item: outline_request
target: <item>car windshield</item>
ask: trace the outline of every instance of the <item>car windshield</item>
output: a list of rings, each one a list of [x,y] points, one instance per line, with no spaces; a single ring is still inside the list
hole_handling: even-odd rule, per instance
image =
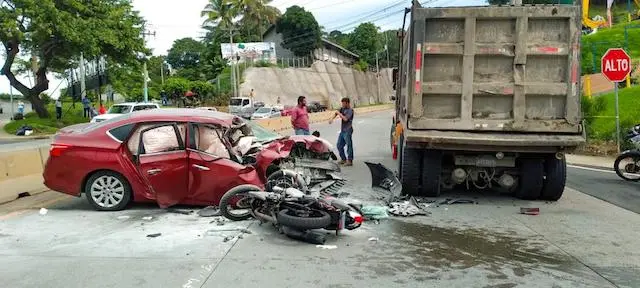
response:
[[[230,99],[229,105],[232,106],[240,106],[242,102],[242,99],[238,98],[234,98]]]
[[[267,129],[252,121],[246,121],[247,125],[251,128],[253,136],[257,137],[255,141],[263,143],[272,141],[278,139],[285,137],[277,133]]]
[[[114,105],[108,110],[108,114],[122,114],[129,113],[131,106],[129,105]]]
[[[265,107],[261,107],[263,108],[259,108],[256,112],[257,113],[267,113],[271,112],[271,108]]]

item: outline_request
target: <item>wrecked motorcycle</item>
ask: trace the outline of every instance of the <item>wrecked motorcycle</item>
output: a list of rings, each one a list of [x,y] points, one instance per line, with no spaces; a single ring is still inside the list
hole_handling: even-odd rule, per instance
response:
[[[293,231],[302,232],[316,229],[335,230],[337,235],[343,229],[352,230],[361,226],[363,219],[356,206],[348,204],[325,193],[318,193],[312,192],[306,193],[299,189],[291,187],[285,188],[278,186],[272,186],[272,191],[263,191],[259,187],[251,185],[241,185],[230,190],[223,196],[220,202],[220,210],[223,216],[231,220],[240,221],[253,217],[264,223],[269,222],[278,227],[285,227]],[[230,207],[236,209],[249,210],[237,215]]]

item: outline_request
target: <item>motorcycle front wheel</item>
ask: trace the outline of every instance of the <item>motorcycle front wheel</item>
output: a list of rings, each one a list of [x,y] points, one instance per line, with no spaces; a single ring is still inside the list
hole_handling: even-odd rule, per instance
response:
[[[640,151],[631,151],[623,153],[617,157],[614,163],[614,168],[617,175],[621,178],[627,181],[631,181],[635,182],[640,181]],[[627,160],[633,160],[630,162],[624,162]]]
[[[277,216],[277,220],[279,225],[295,229],[302,230],[306,230],[321,229],[326,227],[331,224],[331,216],[326,212],[320,210],[312,209],[309,214],[304,217],[299,216],[294,210],[284,209],[280,210]]]
[[[221,198],[219,206],[221,214],[228,219],[235,221],[240,221],[248,219],[252,216],[251,211],[250,198],[247,192],[258,191],[262,191],[259,187],[252,185],[246,184],[244,185],[236,186],[225,193]],[[239,213],[234,209],[240,209],[245,211]]]

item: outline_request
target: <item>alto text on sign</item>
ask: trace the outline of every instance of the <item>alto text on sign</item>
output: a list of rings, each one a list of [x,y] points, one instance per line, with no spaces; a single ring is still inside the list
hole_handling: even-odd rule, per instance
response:
[[[629,56],[623,49],[619,48],[611,48],[604,54],[601,60],[601,70],[603,75],[608,79],[613,82],[623,82],[632,69],[630,64],[631,60]]]

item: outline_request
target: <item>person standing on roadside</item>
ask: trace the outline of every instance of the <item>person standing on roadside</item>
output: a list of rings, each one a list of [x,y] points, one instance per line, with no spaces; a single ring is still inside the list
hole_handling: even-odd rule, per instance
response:
[[[56,98],[55,106],[56,114],[56,119],[60,120],[62,116],[62,105],[61,96],[59,96],[57,100]]]
[[[87,118],[91,118],[91,108],[90,106],[91,102],[88,97],[84,97],[82,100],[83,108],[83,117]]]
[[[353,128],[352,124],[354,116],[354,112],[352,108],[351,109],[350,99],[347,97],[341,99],[342,106],[340,110],[335,112],[334,117],[329,120],[330,125],[338,115],[341,119],[341,128],[339,136],[337,143],[337,147],[341,158],[340,164],[347,166],[352,166],[353,164],[354,153],[353,152],[353,144],[352,140]],[[347,146],[347,155],[345,155],[345,146]]]
[[[297,102],[297,106],[288,111],[283,111],[282,116],[291,116],[291,123],[295,133],[295,135],[310,135],[309,124],[309,118],[307,109],[306,104],[306,96],[299,96]]]

